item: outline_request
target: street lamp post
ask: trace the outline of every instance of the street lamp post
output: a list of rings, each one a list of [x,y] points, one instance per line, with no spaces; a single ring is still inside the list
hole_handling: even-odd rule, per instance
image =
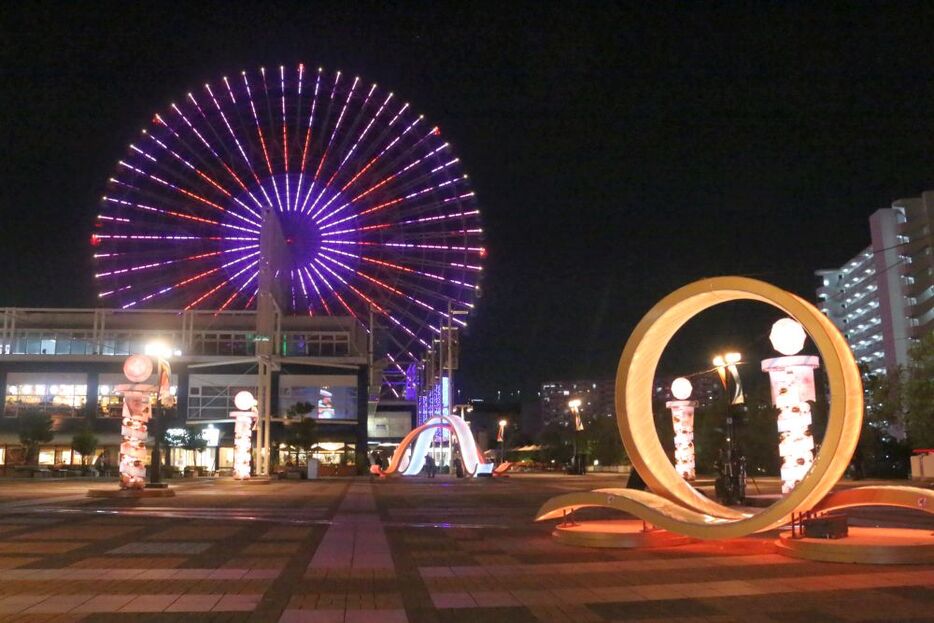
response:
[[[501,419],[499,422],[499,439],[501,447],[500,458],[500,463],[505,462],[505,441],[507,421],[506,419]]]
[[[174,406],[174,398],[169,391],[169,387],[171,380],[171,366],[168,360],[172,354],[172,349],[160,342],[155,342],[146,345],[144,350],[145,354],[156,359],[158,374],[158,388],[155,417],[153,419],[153,445],[150,463],[150,481],[145,487],[150,488],[165,488],[168,484],[161,482],[161,442],[164,431],[164,420],[165,408]]]
[[[579,412],[582,401],[578,398],[574,398],[569,401],[568,404],[574,419],[573,424],[574,428],[573,435],[573,441],[572,470],[575,475],[580,473],[578,462],[578,433],[583,428]]]
[[[738,450],[734,415],[738,416],[744,407],[745,399],[737,366],[743,357],[736,351],[714,356],[713,363],[723,386],[726,405],[726,451],[719,462],[719,471],[716,488],[718,497],[726,504],[742,501],[745,497],[745,482],[746,478],[745,459]]]

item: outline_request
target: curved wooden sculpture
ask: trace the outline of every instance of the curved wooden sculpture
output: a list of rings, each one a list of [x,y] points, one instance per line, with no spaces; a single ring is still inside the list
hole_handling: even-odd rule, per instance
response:
[[[925,489],[907,486],[865,486],[833,492],[816,505],[812,510],[820,512],[863,506],[884,506],[905,508],[934,513],[934,490]]]
[[[616,407],[619,430],[630,460],[653,493],[622,489],[610,489],[559,496],[548,501],[539,512],[537,520],[558,517],[565,511],[584,506],[601,506],[625,511],[667,530],[701,539],[726,539],[767,530],[788,523],[792,513],[815,509],[843,474],[850,461],[860,434],[863,412],[862,384],[858,368],[847,342],[826,316],[810,303],[791,293],[761,281],[742,277],[718,277],[695,282],[677,290],[660,301],[642,319],[629,338],[621,356],[616,378]],[[721,303],[739,300],[750,300],[771,304],[802,324],[817,347],[824,363],[830,392],[830,408],[823,443],[811,469],[793,491],[768,508],[756,514],[744,514],[703,496],[679,475],[669,460],[656,432],[652,411],[652,387],[657,365],[669,341],[684,324],[702,311]],[[875,503],[886,497],[876,495]],[[859,500],[859,494],[846,499]]]

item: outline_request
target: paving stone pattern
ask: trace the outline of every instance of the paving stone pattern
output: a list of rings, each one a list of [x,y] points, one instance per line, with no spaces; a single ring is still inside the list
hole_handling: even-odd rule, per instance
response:
[[[236,485],[204,481],[178,483],[176,498],[133,500],[86,499],[87,483],[0,483],[0,621],[49,622],[203,621],[309,623],[482,623],[646,621],[727,622],[934,621],[934,566],[872,566],[803,562],[775,555],[771,544],[775,535],[641,551],[584,549],[562,546],[549,538],[550,526],[530,522],[540,503],[556,493],[619,484],[613,479],[521,476],[500,480],[384,480],[352,479]],[[931,520],[917,512],[872,510],[864,520],[934,529]]]

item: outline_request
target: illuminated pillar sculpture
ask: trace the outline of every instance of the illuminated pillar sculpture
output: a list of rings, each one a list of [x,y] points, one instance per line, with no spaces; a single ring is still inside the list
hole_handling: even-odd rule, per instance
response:
[[[146,451],[145,442],[148,430],[148,423],[151,417],[151,395],[159,389],[155,386],[141,383],[151,376],[153,369],[151,357],[142,355],[131,355],[124,363],[124,374],[131,383],[115,386],[116,392],[124,397],[122,420],[119,470],[120,474],[120,488],[125,489],[143,489],[145,485],[146,470],[145,465]]]
[[[672,384],[671,388],[672,394],[677,400],[666,402],[666,407],[671,409],[674,434],[674,447],[675,469],[685,480],[691,481],[695,479],[694,412],[697,402],[688,399],[692,392],[692,386],[689,380],[683,377],[678,377]]]
[[[254,427],[254,423],[257,417],[256,400],[249,391],[241,391],[234,397],[235,406],[240,410],[229,413],[235,419],[234,442],[234,454],[233,475],[235,479],[242,480],[249,479],[251,475],[252,436]]]
[[[762,361],[762,370],[769,373],[773,405],[779,410],[777,425],[779,436],[779,451],[781,462],[782,494],[789,493],[805,476],[813,465],[814,441],[811,428],[812,420],[810,401],[815,400],[814,369],[819,367],[819,357],[796,355],[804,346],[806,334],[800,324],[788,317],[774,323],[770,336],[773,347],[785,356]]]

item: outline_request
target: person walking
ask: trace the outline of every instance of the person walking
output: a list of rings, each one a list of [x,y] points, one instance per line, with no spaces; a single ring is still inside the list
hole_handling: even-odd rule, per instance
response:
[[[434,478],[436,470],[435,460],[430,455],[426,455],[425,460],[425,464],[427,472],[428,478]]]

